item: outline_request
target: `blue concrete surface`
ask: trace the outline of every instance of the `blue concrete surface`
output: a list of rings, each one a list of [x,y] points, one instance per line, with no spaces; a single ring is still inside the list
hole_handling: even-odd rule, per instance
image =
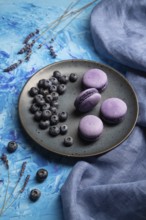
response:
[[[41,49],[34,52],[29,62],[24,63],[15,70],[5,74],[2,70],[18,60],[17,52],[21,48],[24,37],[37,28],[41,29],[47,25],[51,21],[57,18],[57,16],[62,14],[62,13],[71,1],[65,0],[51,0],[47,1],[29,0],[1,0],[0,3],[0,153],[6,153],[6,149],[7,143],[11,140],[18,142],[19,148],[14,154],[8,154],[8,156],[10,167],[10,182],[8,191],[10,194],[17,180],[21,165],[25,161],[27,162],[27,166],[24,177],[22,179],[16,191],[15,196],[22,185],[24,179],[27,174],[31,175],[30,181],[21,197],[16,200],[16,201],[0,218],[4,220],[34,220],[32,219],[39,220],[40,218],[44,220],[63,220],[62,208],[60,198],[60,189],[67,177],[72,167],[77,161],[56,155],[50,154],[46,157],[35,148],[36,144],[27,137],[20,125],[18,115],[18,101],[19,95],[26,81],[39,69],[51,63],[66,59],[83,59],[94,60],[100,62],[104,62],[113,65],[110,61],[103,61],[94,50],[93,44],[91,38],[89,25],[90,15],[91,11],[95,4],[88,8],[67,27],[62,32],[58,33],[57,37],[54,43],[55,48],[58,56],[55,60],[50,57],[47,47],[42,47]],[[0,161],[0,207],[3,201],[7,183],[7,172],[2,163]],[[49,174],[47,181],[41,184],[36,183],[35,178],[35,174],[38,169],[43,167],[48,170]],[[41,198],[35,203],[30,202],[28,198],[30,190],[35,187],[40,189],[42,193]],[[80,0],[76,7],[77,8],[82,6],[91,1],[87,0]],[[44,37],[49,40],[49,33],[40,39],[40,43]],[[23,59],[23,55],[19,57]]]

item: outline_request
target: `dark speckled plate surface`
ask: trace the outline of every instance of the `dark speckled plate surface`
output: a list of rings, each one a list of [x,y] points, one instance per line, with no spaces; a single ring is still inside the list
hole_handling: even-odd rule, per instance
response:
[[[138,113],[138,108],[137,99],[135,94],[132,88],[128,82],[120,73],[108,66],[94,62],[85,60],[67,60],[59,62],[46,66],[35,74],[28,80],[23,89],[20,95],[19,102],[19,115],[21,123],[23,127],[29,136],[42,147],[56,153],[67,156],[76,157],[84,157],[96,155],[106,152],[117,146],[122,142],[129,136],[133,129],[135,125],[137,119]],[[84,72],[92,68],[99,68],[106,72],[108,79],[109,83],[107,89],[102,93],[102,97],[100,103],[90,112],[87,114],[93,114],[98,116],[101,103],[106,99],[110,97],[117,97],[123,99],[126,103],[128,107],[128,111],[124,120],[124,121],[117,125],[111,126],[104,124],[104,130],[102,135],[98,141],[91,143],[86,143],[81,140],[78,135],[78,126],[79,120],[86,114],[76,114],[74,107],[74,101],[77,95],[82,91],[81,80]],[[64,136],[60,135],[56,137],[52,137],[48,135],[48,130],[42,130],[38,128],[38,124],[33,119],[33,115],[29,111],[30,105],[33,99],[27,94],[31,87],[36,86],[39,80],[43,78],[47,79],[52,76],[53,71],[58,70],[63,74],[69,75],[70,73],[74,72],[78,74],[78,81],[74,83],[68,83],[66,93],[59,98],[59,111],[66,111],[69,113],[69,117],[66,123],[69,127],[68,134],[74,138],[74,144],[70,147],[64,147],[63,142]]]

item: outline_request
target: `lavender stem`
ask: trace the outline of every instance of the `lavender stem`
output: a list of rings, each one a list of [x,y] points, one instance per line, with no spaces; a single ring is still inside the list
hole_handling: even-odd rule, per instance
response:
[[[0,211],[0,216],[1,216],[5,207],[6,201],[8,190],[9,185],[10,181],[10,177],[9,168],[8,171],[8,180],[5,194],[3,203],[2,207]]]

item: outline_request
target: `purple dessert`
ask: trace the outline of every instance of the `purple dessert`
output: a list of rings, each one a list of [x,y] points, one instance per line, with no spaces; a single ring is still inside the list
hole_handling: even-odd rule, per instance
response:
[[[108,83],[108,81],[107,76],[105,72],[99,69],[92,69],[88,70],[88,71],[84,73],[82,81],[83,82],[83,86],[86,88],[95,88],[100,92],[101,92],[107,87]]]
[[[124,118],[126,114],[127,110],[127,107],[126,103],[122,100],[118,98],[111,98],[107,99],[102,103],[100,111],[101,117],[105,122],[112,124],[117,124],[121,122]]]
[[[78,95],[74,103],[75,108],[79,111],[82,112],[87,112],[93,109],[97,104],[100,101],[101,97],[101,96],[95,88],[93,88],[85,90]]]
[[[81,137],[83,139],[90,142],[95,141],[99,138],[103,131],[103,124],[101,120],[101,119],[96,116],[92,115],[88,115],[84,117],[80,120],[78,130],[79,130],[79,134]]]

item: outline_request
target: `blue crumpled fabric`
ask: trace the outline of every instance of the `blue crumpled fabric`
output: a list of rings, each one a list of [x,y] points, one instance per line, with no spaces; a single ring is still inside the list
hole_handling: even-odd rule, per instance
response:
[[[135,67],[136,71],[131,71],[127,72],[126,77],[134,88],[138,96],[139,108],[140,109],[137,123],[132,133],[126,141],[113,150],[103,155],[96,157],[93,163],[82,161],[76,163],[61,190],[61,196],[65,220],[146,220],[146,103],[145,99],[146,95],[146,78],[145,73],[139,70],[145,70],[146,66],[146,26],[144,22],[146,21],[146,0],[103,0],[95,7],[91,15],[91,30],[94,44],[97,52],[103,56],[107,57],[126,65],[130,67]]]
[[[93,10],[91,16],[91,32],[96,50],[102,55],[126,65],[145,71],[146,63],[146,28],[145,24],[146,18],[146,0],[102,0]]]

